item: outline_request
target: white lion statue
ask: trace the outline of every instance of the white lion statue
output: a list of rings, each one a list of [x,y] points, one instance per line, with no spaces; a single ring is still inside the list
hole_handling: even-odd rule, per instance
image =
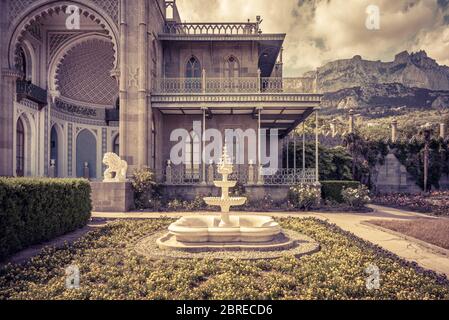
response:
[[[123,160],[117,155],[114,153],[106,153],[103,159],[103,163],[108,167],[104,173],[104,182],[126,182],[126,177],[128,166],[127,162]],[[115,173],[115,176],[112,174]]]

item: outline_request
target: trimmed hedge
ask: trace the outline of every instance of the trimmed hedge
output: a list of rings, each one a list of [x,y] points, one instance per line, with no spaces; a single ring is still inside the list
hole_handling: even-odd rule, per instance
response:
[[[344,200],[341,193],[344,187],[345,188],[357,188],[360,186],[360,182],[356,181],[321,181],[322,188],[321,186],[322,197],[324,200],[335,201],[339,203],[343,203],[345,201]]]
[[[81,179],[57,179],[35,178],[0,178],[0,260],[31,245],[47,241],[75,230],[86,225],[90,218],[92,209],[90,196],[91,190],[89,181]]]

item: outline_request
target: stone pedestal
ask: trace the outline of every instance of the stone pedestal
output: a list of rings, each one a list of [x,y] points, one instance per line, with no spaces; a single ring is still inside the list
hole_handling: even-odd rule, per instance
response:
[[[92,196],[92,201],[93,211],[100,212],[127,212],[134,208],[134,193],[130,182],[91,182]]]

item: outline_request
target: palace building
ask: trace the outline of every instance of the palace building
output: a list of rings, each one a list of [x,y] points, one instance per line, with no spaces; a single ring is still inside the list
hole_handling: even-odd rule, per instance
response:
[[[277,132],[280,158],[286,153],[282,150],[289,141],[299,146],[304,142],[300,136],[292,137],[291,132],[313,114],[317,120],[321,96],[316,92],[316,78],[283,78],[282,46],[286,35],[262,32],[262,19],[258,16],[254,21],[230,23],[183,23],[174,0],[75,0],[65,1],[43,0],[1,0],[0,20],[1,39],[0,172],[2,176],[84,177],[101,181],[104,169],[102,160],[105,153],[114,152],[128,163],[130,170],[145,167],[153,169],[160,183],[186,192],[207,187],[216,173],[209,162],[176,164],[170,162],[170,149],[177,143],[169,139],[173,130],[182,128],[192,133],[186,149],[189,156],[202,152],[207,143],[191,128],[195,121],[201,123],[201,130],[214,129],[223,132],[228,129],[252,129],[258,133],[257,150],[260,155],[262,131]],[[318,182],[317,166],[307,169],[302,161],[279,161],[279,168],[266,175],[260,175],[260,156],[237,165],[235,177],[245,184],[262,187],[290,185],[299,182]]]

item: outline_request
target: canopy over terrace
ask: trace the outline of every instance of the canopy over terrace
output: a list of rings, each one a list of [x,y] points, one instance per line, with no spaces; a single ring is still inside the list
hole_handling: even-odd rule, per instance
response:
[[[159,111],[164,115],[176,115],[180,116],[185,115],[203,115],[206,120],[218,115],[252,115],[254,119],[258,121],[258,127],[261,129],[265,129],[269,130],[273,129],[277,129],[281,138],[286,136],[309,117],[317,108],[312,106],[294,107],[279,106],[263,107],[239,107],[217,106],[209,106],[211,107],[201,106],[162,106],[158,107]],[[204,127],[207,128],[207,122]]]

